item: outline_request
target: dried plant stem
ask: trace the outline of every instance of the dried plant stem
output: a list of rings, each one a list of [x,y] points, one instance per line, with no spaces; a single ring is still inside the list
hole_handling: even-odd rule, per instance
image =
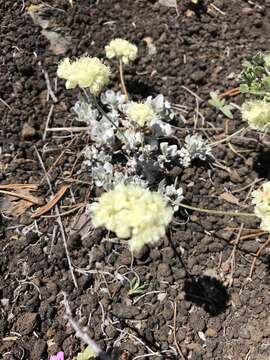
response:
[[[74,269],[72,264],[71,261],[67,245],[66,235],[61,217],[58,205],[56,203],[55,205],[55,209],[57,217],[58,223],[62,237],[67,258],[70,271],[73,281],[75,287],[78,288],[78,286],[76,278],[74,273]],[[47,182],[51,192],[53,196],[55,196],[51,182],[42,159],[36,147],[34,145],[34,148],[41,166],[45,176]]]
[[[240,93],[240,88],[238,87],[236,88],[230,89],[226,91],[220,95],[219,96],[220,100],[221,99],[227,96],[234,96]]]
[[[124,68],[122,60],[120,60],[119,65],[120,80],[121,82],[122,91],[125,95],[126,99],[127,102],[128,100],[128,94],[125,83],[124,78]]]
[[[268,239],[260,248],[259,248],[254,257],[252,263],[250,270],[249,276],[248,279],[251,280],[252,280],[252,277],[256,263],[257,258],[259,257],[261,253],[264,249],[266,247],[270,244],[270,235]]]
[[[85,331],[82,331],[77,323],[72,317],[71,310],[68,302],[66,293],[63,292],[64,299],[63,300],[63,304],[65,307],[66,313],[66,317],[68,320],[73,329],[74,329],[76,333],[75,335],[85,342],[86,344],[90,346],[93,351],[94,351],[96,355],[99,355],[102,351],[100,347],[92,340],[89,337]]]
[[[73,133],[74,132],[78,132],[87,131],[90,129],[87,127],[64,127],[60,128],[49,128],[45,131],[50,132],[58,132],[65,131]]]
[[[182,360],[185,360],[185,358],[181,349],[177,341],[176,334],[176,325],[177,309],[177,304],[178,303],[174,302],[174,308],[173,325],[173,330],[174,342],[178,352]]]
[[[245,127],[243,128],[242,128],[238,130],[232,134],[220,140],[216,141],[212,143],[210,143],[211,146],[215,146],[224,142],[228,141],[228,140],[242,132],[244,130],[248,128]]]
[[[203,212],[216,215],[220,215],[235,216],[252,217],[256,217],[256,215],[251,213],[247,213],[234,211],[228,211],[216,210],[200,208],[180,203],[179,206],[187,209],[196,211],[201,212]]]
[[[93,102],[96,107],[105,118],[120,132],[127,143],[128,144],[129,142],[125,135],[114,122],[110,117],[103,109],[98,103],[98,102],[95,96],[92,96],[92,98]],[[85,90],[84,88],[83,90]]]
[[[40,205],[40,200],[34,197],[25,195],[23,194],[12,192],[4,190],[0,190],[0,193],[17,198],[22,199],[34,204]]]

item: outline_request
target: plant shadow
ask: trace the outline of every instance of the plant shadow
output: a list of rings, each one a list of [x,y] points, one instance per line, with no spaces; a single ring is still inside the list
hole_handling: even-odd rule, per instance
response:
[[[136,80],[127,80],[126,83],[128,90],[131,95],[140,97],[145,98],[149,96],[155,96],[156,92],[153,86],[147,84],[142,81],[138,80],[134,79]]]
[[[262,151],[258,156],[256,160],[255,162],[254,160],[254,165],[253,169],[257,172],[258,176],[263,178],[270,179],[270,150],[266,150],[268,151]]]
[[[212,316],[219,315],[225,311],[230,297],[224,285],[220,281],[215,278],[207,276],[199,276],[197,277],[193,276],[186,279],[184,285],[185,299],[201,307],[208,313]]]

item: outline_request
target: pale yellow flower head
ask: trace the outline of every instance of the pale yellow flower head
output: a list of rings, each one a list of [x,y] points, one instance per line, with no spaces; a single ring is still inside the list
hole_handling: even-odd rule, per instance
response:
[[[264,183],[261,189],[253,191],[252,193],[252,197],[253,197],[252,203],[255,204],[255,208],[254,212],[256,216],[258,216],[261,220],[261,228],[262,230],[270,232],[270,181]]]
[[[269,52],[264,55],[264,60],[267,67],[270,67],[270,53]]]
[[[166,226],[170,223],[173,213],[172,209],[167,205],[165,200],[159,193],[150,191],[139,186],[130,184],[128,185],[118,184],[115,189],[101,195],[98,202],[94,203],[90,207],[93,225],[96,227],[104,226],[107,230],[113,231],[119,238],[130,238],[129,243],[132,251],[139,251],[145,244],[157,242],[161,237],[165,235]]]
[[[252,101],[248,101],[243,103],[241,110],[243,119],[246,120],[251,128],[264,131],[269,129],[270,127],[270,103],[267,102],[263,100],[254,100]]]
[[[136,59],[138,50],[137,47],[126,40],[119,38],[117,38],[113,40],[105,47],[106,57],[109,59],[116,57],[117,58],[122,61],[123,61],[124,64],[128,64],[131,60],[132,61]]]
[[[155,114],[153,108],[147,103],[138,103],[134,102],[128,107],[127,111],[127,115],[133,122],[137,123],[141,127],[148,124],[154,118]]]
[[[66,88],[69,89],[74,88],[78,86],[82,88],[89,88],[90,92],[94,95],[99,94],[104,87],[108,84],[110,75],[110,68],[103,64],[102,61],[97,58],[93,58],[86,56],[84,56],[74,61],[70,61],[70,59],[66,58],[59,63],[57,73],[58,77],[62,78],[66,80]]]

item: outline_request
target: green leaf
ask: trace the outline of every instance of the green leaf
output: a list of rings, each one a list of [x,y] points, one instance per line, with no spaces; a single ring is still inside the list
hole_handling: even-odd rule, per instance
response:
[[[249,93],[249,86],[246,84],[240,84],[240,92],[243,93]]]
[[[224,115],[231,119],[233,119],[233,115],[231,111],[233,108],[234,107],[230,105],[226,105],[224,106],[219,110],[224,114]]]
[[[217,93],[215,92],[210,92],[211,101],[210,99],[209,101],[210,105],[211,105],[217,109],[220,110],[223,106],[225,102],[226,101],[222,100],[219,98]]]

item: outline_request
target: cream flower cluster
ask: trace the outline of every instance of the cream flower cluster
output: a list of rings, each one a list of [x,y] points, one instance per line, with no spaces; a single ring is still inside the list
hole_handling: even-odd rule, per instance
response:
[[[127,115],[133,122],[137,123],[141,127],[147,124],[152,121],[155,115],[153,108],[149,104],[145,103],[138,103],[134,102],[128,107],[127,111]]]
[[[132,61],[136,59],[138,50],[137,47],[126,40],[118,38],[112,40],[105,48],[106,55],[108,59],[114,58],[115,57],[121,60],[124,64],[128,64],[131,60]]]
[[[255,204],[255,208],[254,212],[256,216],[258,216],[261,220],[261,229],[270,232],[270,181],[264,183],[261,189],[253,191],[252,196],[253,198],[252,203]]]
[[[132,251],[138,251],[142,248],[144,244],[153,243],[159,240],[165,233],[166,227],[170,222],[172,218],[173,212],[164,199],[159,193],[150,191],[139,186],[131,184],[128,185],[118,184],[115,189],[101,195],[98,202],[91,205],[90,209],[92,216],[92,222],[95,227],[99,227],[103,226],[108,230],[112,231],[120,238],[130,238],[129,243]]]
[[[110,75],[110,68],[102,63],[102,61],[97,58],[93,58],[86,56],[84,56],[74,61],[70,61],[70,59],[66,58],[59,63],[57,73],[58,77],[66,80],[66,88],[69,89],[75,88],[77,86],[84,88],[89,88],[91,93],[95,95],[99,94],[104,87],[108,84]]]
[[[243,103],[241,110],[243,119],[247,121],[251,128],[259,130],[266,130],[270,128],[270,103],[267,102],[263,100],[255,100],[253,101],[248,101]]]

